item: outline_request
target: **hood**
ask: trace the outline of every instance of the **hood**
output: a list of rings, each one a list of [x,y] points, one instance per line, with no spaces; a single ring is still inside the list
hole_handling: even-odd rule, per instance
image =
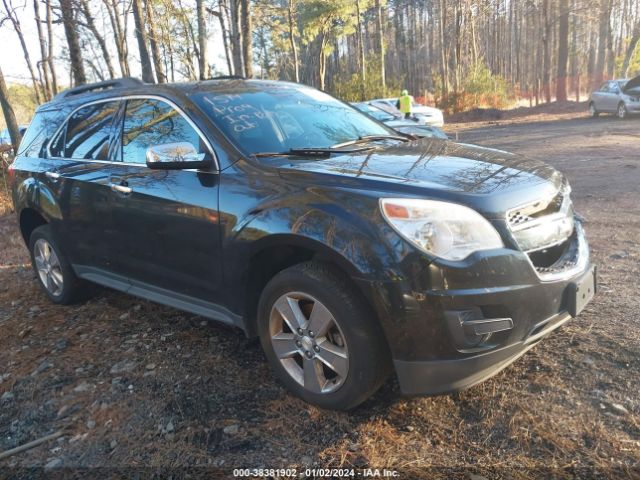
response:
[[[502,151],[433,138],[425,138],[416,141],[370,151],[347,154],[328,159],[294,163],[280,168],[281,175],[303,175],[297,181],[306,181],[326,185],[329,179],[318,180],[317,175],[332,177],[340,186],[371,190],[390,196],[396,195],[435,198],[468,205],[489,217],[502,218],[507,210],[557,193],[563,182],[563,175],[544,163]]]
[[[633,90],[640,88],[640,75],[637,76],[629,80],[625,85],[623,89],[623,92],[627,93],[628,91]],[[635,92],[633,93],[637,93],[639,92]]]

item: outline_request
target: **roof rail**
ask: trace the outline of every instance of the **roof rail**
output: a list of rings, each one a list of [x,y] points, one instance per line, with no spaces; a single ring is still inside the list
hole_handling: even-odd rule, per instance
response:
[[[88,84],[85,84],[65,90],[54,97],[54,101],[61,100],[73,96],[90,92],[122,87],[133,87],[145,84],[141,80],[131,77],[123,77],[123,78],[108,80],[100,82]]]

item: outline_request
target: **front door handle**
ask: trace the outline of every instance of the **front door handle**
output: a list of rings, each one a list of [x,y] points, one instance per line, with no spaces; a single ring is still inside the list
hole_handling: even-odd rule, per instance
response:
[[[111,183],[110,186],[112,190],[112,191],[128,195],[132,192],[132,188],[129,187],[124,185],[119,184],[115,184]]]
[[[46,171],[45,173],[46,177],[52,179],[52,180],[56,180],[59,179],[60,175],[59,173],[51,171]]]

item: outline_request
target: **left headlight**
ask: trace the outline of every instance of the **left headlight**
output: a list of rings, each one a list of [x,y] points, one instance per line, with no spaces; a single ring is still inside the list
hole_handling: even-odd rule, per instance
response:
[[[396,231],[402,237],[426,253],[448,260],[461,260],[476,251],[500,248],[504,246],[499,234],[491,224],[477,212],[465,206],[446,202],[421,199],[393,198],[384,198],[379,200],[383,217]]]

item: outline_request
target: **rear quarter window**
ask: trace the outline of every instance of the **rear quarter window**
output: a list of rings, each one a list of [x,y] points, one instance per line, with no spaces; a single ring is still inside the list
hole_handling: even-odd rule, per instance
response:
[[[58,110],[50,110],[48,111],[37,111],[31,121],[29,126],[24,134],[18,149],[18,155],[29,157],[44,157],[46,148],[49,141],[59,126],[64,120],[64,113]]]

